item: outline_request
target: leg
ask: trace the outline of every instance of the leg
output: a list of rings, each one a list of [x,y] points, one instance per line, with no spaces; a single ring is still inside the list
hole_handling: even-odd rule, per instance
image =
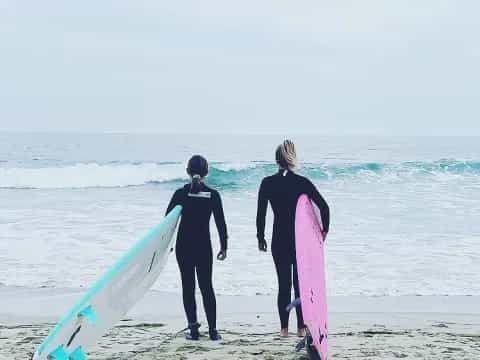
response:
[[[286,310],[287,306],[291,303],[291,294],[292,280],[291,263],[284,258],[278,255],[274,257],[274,261],[276,269],[278,280],[278,297],[277,302],[281,325],[281,329],[288,329],[289,315],[288,311]]]
[[[297,266],[296,261],[294,261],[293,268],[293,282],[294,288],[295,298],[300,298],[300,294],[298,277]],[[296,308],[297,318],[297,328],[303,332],[303,330],[305,327],[301,305]],[[299,331],[299,336],[300,334],[301,336],[300,331]]]
[[[208,323],[210,330],[216,330],[216,299],[214,291],[212,282],[213,264],[213,257],[211,252],[208,254],[202,255],[199,262],[197,262],[196,271],[199,285],[201,292],[206,315]]]
[[[184,254],[177,252],[177,260],[181,276],[182,286],[183,302],[185,311],[187,318],[189,324],[197,323],[197,317],[195,295],[195,270],[193,262],[188,259]]]

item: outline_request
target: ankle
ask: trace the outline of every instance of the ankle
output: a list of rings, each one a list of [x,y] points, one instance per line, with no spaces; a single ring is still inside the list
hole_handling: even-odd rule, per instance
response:
[[[209,336],[212,341],[214,341],[221,340],[221,336],[217,330],[217,329],[213,328],[215,329],[209,329]]]
[[[197,322],[193,323],[189,323],[188,326],[189,334],[188,332],[186,336],[187,340],[199,340],[200,334],[199,335],[199,330],[200,324]]]
[[[193,330],[197,330],[197,332],[200,327],[201,326],[200,323],[196,322],[192,322],[194,323],[188,323],[188,329]]]

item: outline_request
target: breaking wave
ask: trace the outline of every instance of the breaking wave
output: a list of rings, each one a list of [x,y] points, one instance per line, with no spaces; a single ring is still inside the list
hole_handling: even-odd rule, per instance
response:
[[[0,188],[21,189],[63,189],[109,187],[123,187],[175,183],[183,182],[188,179],[184,163],[111,163],[105,164],[89,163],[64,166],[34,168],[22,167],[0,168]],[[378,163],[374,162],[362,163],[328,164],[319,164],[305,163],[298,172],[318,181],[333,181],[337,180],[348,181],[378,181],[411,180],[418,177],[455,178],[463,176],[480,177],[480,161],[440,160],[429,162]],[[243,188],[250,185],[258,184],[261,178],[276,171],[276,164],[263,162],[229,163],[211,163],[208,182],[216,186],[229,189]]]

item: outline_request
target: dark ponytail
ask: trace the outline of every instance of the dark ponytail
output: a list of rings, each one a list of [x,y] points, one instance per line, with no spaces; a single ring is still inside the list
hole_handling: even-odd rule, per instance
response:
[[[199,174],[198,176],[197,174],[192,177],[190,192],[196,194],[197,194],[200,192],[201,184],[201,179],[202,179]]]
[[[204,177],[208,174],[208,164],[207,160],[203,157],[199,155],[195,155],[188,161],[187,173],[192,177],[191,187],[190,191],[195,194],[199,193],[201,189],[201,182]]]

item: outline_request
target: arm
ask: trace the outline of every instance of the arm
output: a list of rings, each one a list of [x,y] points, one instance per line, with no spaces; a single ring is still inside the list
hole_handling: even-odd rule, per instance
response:
[[[218,192],[213,192],[214,196],[213,213],[215,221],[219,235],[221,248],[221,251],[227,251],[227,241],[228,237],[226,223],[221,198]]]
[[[257,238],[259,242],[265,242],[265,222],[268,203],[268,198],[266,192],[265,178],[261,184],[258,195],[257,215],[256,219],[257,233]]]
[[[167,208],[166,213],[165,215],[169,215],[168,214],[175,206],[180,205],[180,190],[177,190],[172,197],[172,198]]]
[[[329,232],[330,220],[330,210],[328,204],[322,196],[318,191],[314,184],[309,181],[309,188],[308,195],[317,206],[320,210],[322,223],[324,232],[327,233]]]

